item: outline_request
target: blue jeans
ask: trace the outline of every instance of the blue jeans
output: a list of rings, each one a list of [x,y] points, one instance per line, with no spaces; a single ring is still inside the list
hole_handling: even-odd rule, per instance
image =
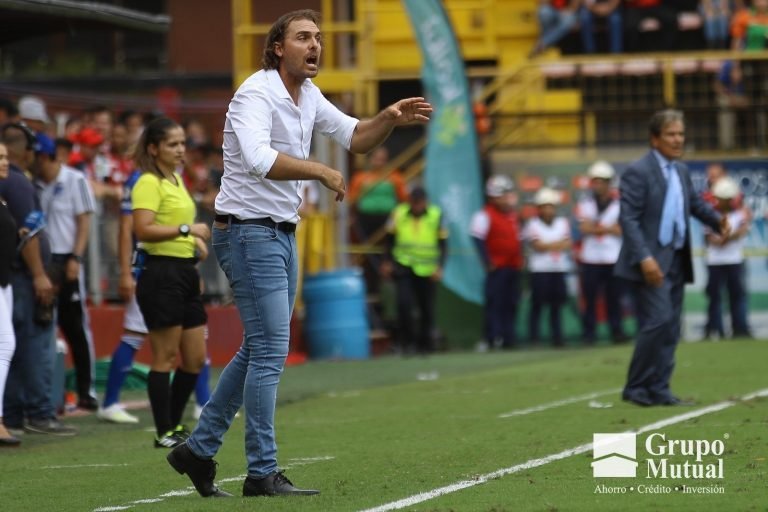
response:
[[[579,11],[580,29],[584,53],[591,54],[596,53],[597,50],[595,41],[594,24],[595,15],[586,7],[581,7]],[[615,54],[623,52],[623,23],[621,9],[617,8],[606,17],[609,40],[610,52]]]
[[[709,277],[706,292],[709,300],[708,311],[708,318],[706,326],[707,333],[717,332],[723,338],[724,330],[722,312],[721,289],[726,286],[728,293],[733,334],[737,335],[746,333],[750,331],[747,319],[747,309],[745,277],[745,270],[744,264],[708,265]]]
[[[538,17],[541,31],[538,46],[542,48],[549,48],[558,42],[567,35],[576,24],[577,20],[575,13],[556,9],[549,5],[540,5],[538,8]]]
[[[55,418],[55,410],[51,395],[55,356],[55,336],[54,331],[56,319],[47,326],[41,326],[34,322],[34,315],[36,299],[32,279],[23,272],[12,272],[11,283],[13,291],[13,322],[16,339],[16,349],[10,367],[4,398],[4,423],[9,426],[17,427],[23,424],[24,419],[42,420]]]
[[[214,251],[222,269],[229,280],[244,329],[244,338],[241,347],[222,373],[210,399],[203,409],[199,422],[188,440],[188,445],[193,453],[204,459],[212,458],[220,448],[223,438],[240,406],[244,404],[246,433],[245,442],[249,476],[260,478],[277,470],[277,449],[274,430],[274,417],[278,384],[288,352],[290,319],[295,299],[297,282],[297,261],[295,236],[275,229],[256,225],[233,224],[224,229],[214,228],[212,238]]]
[[[698,9],[703,19],[703,27],[705,38],[708,44],[715,46],[723,43],[727,40],[729,33],[729,17],[723,14],[718,2],[716,0],[715,2],[717,9],[712,17],[707,17],[704,12],[703,8]]]

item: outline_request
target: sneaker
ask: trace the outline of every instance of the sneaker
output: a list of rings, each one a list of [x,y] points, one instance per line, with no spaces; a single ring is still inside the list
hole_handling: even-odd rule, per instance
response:
[[[91,411],[98,411],[99,407],[98,401],[94,398],[90,396],[86,396],[79,399],[77,403],[77,408],[84,410]]]
[[[214,483],[216,473],[217,463],[211,459],[206,460],[198,458],[188,447],[186,443],[182,444],[174,448],[166,457],[170,465],[180,474],[187,474],[197,490],[202,497],[229,497],[233,495],[218,488]]]
[[[186,439],[182,437],[174,431],[168,431],[163,435],[155,438],[154,445],[157,448],[174,448],[184,443]]]
[[[65,424],[54,418],[46,419],[28,420],[24,428],[28,432],[42,434],[46,434],[58,436],[73,436],[77,434],[77,428]]]
[[[139,423],[139,419],[137,417],[127,413],[121,405],[116,402],[108,407],[98,409],[96,415],[100,420],[120,424],[135,424]]]
[[[185,441],[190,437],[191,433],[186,427],[185,425],[181,424],[180,424],[173,430],[174,434],[184,439]]]

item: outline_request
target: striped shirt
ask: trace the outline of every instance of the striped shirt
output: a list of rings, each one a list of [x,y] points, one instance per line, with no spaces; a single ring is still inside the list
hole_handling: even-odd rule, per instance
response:
[[[47,184],[39,180],[36,181],[37,192],[47,223],[45,230],[49,237],[52,254],[71,254],[74,250],[77,231],[77,216],[86,213],[93,213],[96,208],[94,197],[85,175],[81,172],[63,164],[55,180]]]

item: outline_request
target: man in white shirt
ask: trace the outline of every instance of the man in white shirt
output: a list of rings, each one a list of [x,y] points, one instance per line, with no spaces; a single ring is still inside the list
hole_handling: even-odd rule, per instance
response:
[[[539,341],[540,318],[542,310],[545,306],[549,306],[549,332],[554,346],[560,347],[564,346],[561,317],[561,309],[567,300],[566,277],[571,268],[571,263],[569,253],[572,247],[569,222],[565,217],[557,215],[557,207],[561,201],[561,192],[546,187],[539,190],[534,197],[538,215],[530,219],[524,228],[523,237],[530,249],[528,260],[529,279],[531,294],[531,304],[529,312],[529,339],[534,344]]]
[[[740,188],[735,180],[724,176],[716,181],[712,188],[712,194],[716,202],[715,207],[723,215],[727,217],[732,232],[727,236],[723,236],[705,227],[706,251],[706,258],[709,276],[706,292],[709,300],[707,323],[705,329],[705,339],[716,333],[721,339],[725,337],[721,307],[721,288],[727,287],[731,313],[732,333],[733,337],[752,337],[747,318],[744,254],[744,240],[749,231],[751,215],[740,204]]]
[[[46,229],[50,241],[52,260],[51,278],[57,289],[57,322],[71,349],[75,368],[79,408],[94,411],[98,409],[94,384],[94,366],[95,352],[85,303],[86,293],[82,260],[88,241],[92,216],[96,206],[92,191],[84,174],[59,162],[56,158],[56,150],[54,142],[44,134],[38,132],[35,163],[36,187],[41,206],[47,221]]]
[[[606,161],[596,161],[588,170],[592,192],[580,200],[576,208],[576,217],[579,223],[579,229],[583,237],[580,257],[581,279],[581,286],[584,299],[584,309],[582,317],[584,343],[593,344],[596,340],[597,314],[597,302],[599,294],[603,296],[613,342],[622,342],[627,340],[622,328],[621,293],[621,279],[613,275],[613,269],[621,247],[621,229],[619,223],[620,203],[611,186],[611,182],[615,175],[613,167]]]
[[[277,385],[288,352],[289,326],[297,285],[297,259],[294,233],[299,214],[301,180],[316,180],[335,193],[337,202],[343,200],[346,190],[343,174],[320,163],[308,160],[313,130],[317,129],[354,153],[366,153],[384,141],[396,126],[428,122],[432,107],[420,97],[401,100],[378,113],[373,119],[358,120],[342,113],[326,99],[310,79],[317,75],[322,46],[317,13],[308,9],[286,13],[275,22],[266,38],[261,70],[247,79],[234,94],[226,117],[223,142],[224,173],[215,208],[217,214],[212,239],[217,258],[231,284],[245,332],[242,347],[226,367],[189,440],[168,453],[168,461],[179,473],[186,473],[202,496],[228,496],[214,485],[215,463],[212,459],[222,445],[222,439],[239,407],[244,404],[246,420],[246,453],[249,471],[243,486],[243,496],[316,494],[320,491],[298,489],[278,470],[274,426]]]

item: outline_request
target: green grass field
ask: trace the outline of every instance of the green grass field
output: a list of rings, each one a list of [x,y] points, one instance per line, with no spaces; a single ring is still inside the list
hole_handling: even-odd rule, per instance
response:
[[[189,481],[172,470],[165,461],[166,451],[153,448],[149,410],[138,411],[143,421],[138,427],[101,424],[92,416],[69,419],[82,430],[76,438],[65,439],[25,434],[21,448],[0,451],[0,506],[3,511],[210,511],[214,510],[329,511],[394,510],[401,499],[401,510],[436,511],[737,511],[768,510],[768,397],[742,401],[740,397],[767,388],[768,343],[762,339],[725,342],[682,344],[678,350],[675,392],[698,401],[698,406],[641,408],[620,401],[617,389],[621,387],[632,348],[628,346],[558,351],[542,350],[496,353],[456,353],[425,358],[385,358],[360,362],[316,362],[286,369],[281,386],[277,420],[280,463],[297,485],[320,488],[322,495],[306,498],[267,498],[204,500],[191,491]],[[724,444],[722,480],[665,480],[646,478],[644,442],[650,431],[637,436],[638,475],[634,478],[593,478],[592,467],[592,433],[612,433],[647,427],[663,420],[670,420],[654,430],[671,439],[721,440]],[[218,457],[220,486],[239,495],[244,475],[243,418],[237,418]],[[682,484],[723,488],[723,494],[639,493],[640,485],[673,487]],[[596,494],[599,485],[634,489],[626,494]],[[714,404],[722,404],[722,410],[706,409]],[[680,462],[689,457],[675,456],[671,461]],[[144,398],[134,392],[123,398]],[[563,451],[580,447],[574,455]],[[684,412],[696,417],[685,421]]]

